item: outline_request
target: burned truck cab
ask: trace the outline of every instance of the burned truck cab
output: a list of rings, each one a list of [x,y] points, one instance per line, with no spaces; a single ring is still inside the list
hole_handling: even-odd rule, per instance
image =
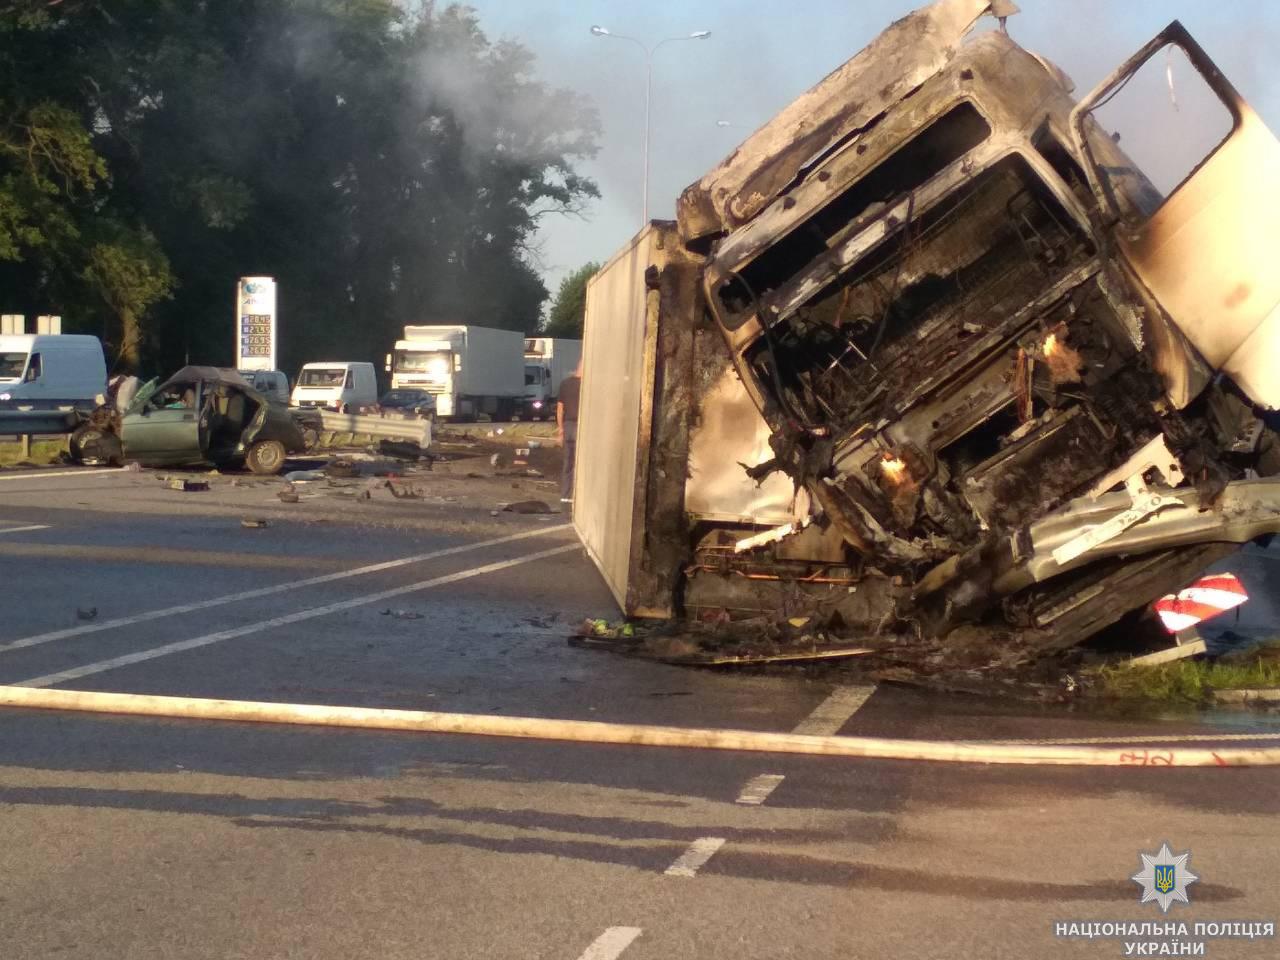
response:
[[[944,0],[907,16],[755,134],[679,199],[680,237],[703,260],[702,295],[744,387],[768,426],[773,458],[750,467],[754,479],[781,471],[812,501],[811,569],[796,581],[834,570],[851,584],[872,576],[888,587],[864,591],[862,617],[877,629],[895,621],[940,636],[961,621],[993,617],[1048,647],[1076,642],[1185,580],[1241,540],[1276,527],[1275,487],[1231,487],[1276,472],[1274,439],[1258,415],[1279,403],[1280,293],[1255,248],[1193,260],[1187,245],[1215,243],[1277,205],[1276,141],[1176,23],[1080,104],[1065,74],[997,29],[960,42],[982,14],[1007,15],[1009,4]],[[1233,132],[1169,197],[1162,194],[1091,115],[1134,69],[1170,44],[1182,49],[1236,117]],[[776,575],[779,545],[805,524],[796,524],[733,561],[748,577],[753,559]],[[1265,179],[1263,210],[1249,213],[1227,176],[1247,176],[1246,168]]]

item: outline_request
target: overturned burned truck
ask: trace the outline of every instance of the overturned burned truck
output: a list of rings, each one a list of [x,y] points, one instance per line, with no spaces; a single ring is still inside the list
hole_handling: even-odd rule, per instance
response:
[[[1280,529],[1280,448],[1267,416],[1280,405],[1280,283],[1269,235],[1280,218],[1280,145],[1180,25],[1173,24],[1078,104],[1065,74],[997,29],[965,40],[981,16],[1010,14],[1010,3],[944,0],[905,17],[749,138],[679,199],[678,224],[653,222],[594,278],[588,289],[575,525],[627,615],[656,617],[836,613],[852,634],[950,644],[980,636],[1017,657],[1071,646],[1180,586],[1243,542]],[[1149,60],[1168,46],[1179,48],[1232,119],[1226,137],[1165,197],[1093,116]]]

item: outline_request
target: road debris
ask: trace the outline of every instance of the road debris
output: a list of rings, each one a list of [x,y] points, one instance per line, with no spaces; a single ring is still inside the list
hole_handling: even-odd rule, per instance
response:
[[[425,461],[429,470],[432,456],[417,443],[409,441],[400,441],[383,439],[378,442],[376,449],[379,456],[412,462]]]
[[[210,485],[208,481],[198,480],[193,480],[185,478],[168,478],[168,485],[170,489],[187,492],[203,492],[210,490]]]
[[[549,514],[554,512],[550,506],[545,502],[540,500],[525,500],[507,504],[503,508],[503,512],[508,512],[527,515],[544,514]]]
[[[402,620],[416,620],[423,619],[425,615],[419,612],[400,609],[392,609],[388,608],[381,611],[381,615],[391,617]]]
[[[400,500],[419,500],[423,499],[423,495],[420,489],[416,485],[405,483],[399,485],[389,480],[384,485],[391,493],[394,498]]]
[[[249,529],[262,529],[269,526],[268,520],[261,518],[246,518],[241,520],[240,524],[242,528]]]
[[[98,610],[96,606],[85,610],[86,609],[77,608],[76,614],[78,619],[84,621],[92,621],[98,616]]]
[[[293,485],[289,484],[286,488],[277,493],[277,497],[281,502],[295,504],[300,502],[300,497]]]
[[[586,619],[567,640],[571,646],[601,650],[678,665],[703,666],[741,666],[837,660],[863,656],[875,652],[874,648],[841,642],[823,630],[804,631],[789,621],[777,622],[764,617],[749,621],[683,622],[638,625],[628,621],[614,624],[602,619]],[[806,617],[800,626],[807,626],[810,621]]]

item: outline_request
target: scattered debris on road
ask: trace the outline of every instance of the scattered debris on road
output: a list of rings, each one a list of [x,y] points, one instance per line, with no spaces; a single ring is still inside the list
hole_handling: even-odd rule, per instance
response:
[[[423,619],[425,615],[419,612],[400,609],[392,609],[388,608],[381,611],[381,615],[391,617],[402,620],[416,620]]]
[[[550,514],[554,512],[546,502],[539,500],[526,500],[510,503],[503,507],[504,512],[528,515],[545,514]]]

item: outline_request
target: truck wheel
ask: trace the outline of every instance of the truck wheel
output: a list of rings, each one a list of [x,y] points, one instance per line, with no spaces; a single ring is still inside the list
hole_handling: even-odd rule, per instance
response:
[[[246,457],[246,464],[252,473],[266,475],[278,473],[283,467],[286,457],[286,451],[284,446],[281,442],[274,440],[263,440],[255,443],[249,448]]]

